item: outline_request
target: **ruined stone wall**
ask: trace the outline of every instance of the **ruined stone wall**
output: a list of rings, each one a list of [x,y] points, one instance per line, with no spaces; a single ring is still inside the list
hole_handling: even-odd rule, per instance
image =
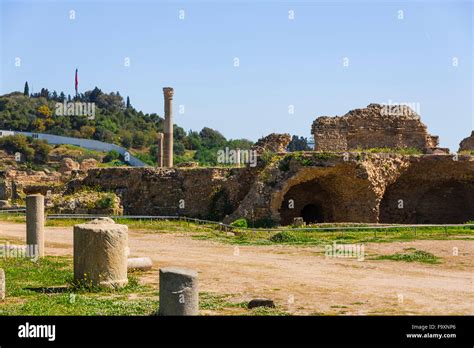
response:
[[[474,158],[470,156],[459,156],[459,160],[454,160],[451,155],[439,156],[410,157],[409,167],[401,174],[397,180],[387,187],[380,205],[380,222],[387,223],[402,223],[419,224],[464,223],[470,220],[474,220]]]
[[[234,213],[227,218],[226,223],[241,217],[257,221],[269,219],[281,224],[291,224],[294,217],[301,217],[307,205],[315,205],[321,210],[317,222],[422,223],[463,223],[474,218],[474,156],[460,156],[456,162],[452,155],[426,155],[408,156],[396,154],[365,154],[349,153],[345,159],[343,154],[326,154],[308,153],[300,156],[289,155],[265,169],[252,186],[248,194]],[[399,208],[400,198],[404,204],[404,208]]]
[[[218,220],[231,213],[246,194],[255,177],[255,170],[251,168],[202,168],[182,169],[124,168],[99,168],[89,170],[88,175],[82,180],[71,182],[69,191],[74,191],[87,186],[102,190],[115,192],[120,197],[125,214],[142,215],[181,215],[190,217],[207,218]]]
[[[395,179],[406,161],[401,160],[402,155],[372,154],[367,156],[355,153],[350,154],[347,158],[342,154],[328,154],[306,153],[301,155],[297,154],[290,154],[269,166],[262,172],[237,210],[227,218],[227,222],[240,217],[251,218],[256,221],[261,220],[272,220],[280,224],[290,224],[293,218],[301,216],[302,209],[307,205],[316,203],[321,206],[323,219],[317,222],[377,222],[379,212],[378,207],[386,186]]]
[[[287,133],[283,134],[271,133],[269,135],[259,139],[252,148],[259,154],[261,154],[267,151],[279,153],[288,151],[286,149],[289,144],[291,140],[290,134]]]
[[[472,131],[471,135],[460,142],[460,145],[459,152],[464,151],[474,151],[474,131]]]
[[[325,116],[317,118],[313,123],[312,128],[315,144],[315,151],[343,151],[352,149],[385,148],[414,148],[424,151],[438,146],[438,137],[428,134],[426,126],[420,121],[420,117],[407,106],[393,106],[384,108],[378,104],[370,104],[366,108],[353,110],[341,117],[329,117]]]
[[[121,199],[125,214],[144,215],[179,215],[219,220],[228,223],[244,216],[252,226],[263,226],[269,223],[282,224],[292,224],[293,218],[301,216],[310,208],[316,211],[312,213],[316,222],[407,223],[459,223],[474,219],[474,156],[462,155],[456,160],[450,155],[417,155],[354,153],[347,154],[307,152],[277,155],[265,168],[203,168],[181,169],[123,168],[100,168],[90,170],[85,178],[70,182],[69,191],[79,190],[86,186],[116,193]],[[399,201],[403,200],[403,208],[399,208]]]

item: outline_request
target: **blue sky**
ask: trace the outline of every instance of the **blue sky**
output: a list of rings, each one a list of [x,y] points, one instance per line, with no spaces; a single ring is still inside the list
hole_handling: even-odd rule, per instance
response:
[[[365,1],[227,1],[15,1],[1,0],[0,94],[23,89],[25,80],[36,93],[41,87],[74,94],[74,69],[79,68],[79,90],[84,91],[97,86],[105,91],[120,91],[122,96],[129,96],[134,107],[145,112],[163,113],[162,86],[175,87],[175,121],[186,129],[200,130],[204,126],[215,128],[229,138],[248,138],[254,140],[273,131],[309,136],[312,121],[318,116],[342,115],[353,108],[364,107],[371,102],[419,102],[421,116],[430,133],[440,136],[441,145],[456,150],[461,139],[469,135],[474,124],[473,101],[473,3],[469,1],[403,1],[399,2]],[[21,58],[21,67],[14,66],[16,57]],[[184,105],[184,114],[178,114],[178,105]],[[349,66],[343,67],[344,57],[349,58]],[[234,67],[234,58],[238,58],[241,65]],[[70,19],[70,10],[75,11],[75,19]],[[131,60],[129,68],[124,64],[127,57]],[[294,114],[289,113],[289,105],[294,106]],[[294,11],[294,19],[289,19],[290,10]],[[459,62],[453,67],[453,58]]]

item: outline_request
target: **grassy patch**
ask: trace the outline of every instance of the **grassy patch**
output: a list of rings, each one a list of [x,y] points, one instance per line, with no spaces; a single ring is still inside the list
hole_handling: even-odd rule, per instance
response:
[[[33,299],[19,304],[7,304],[0,307],[0,315],[31,315],[35,316],[58,315],[151,315],[155,313],[158,307],[158,301],[151,298],[141,298],[132,300],[125,296],[105,298],[96,296],[81,294],[64,293],[62,294],[40,294]]]
[[[158,305],[157,292],[151,287],[139,284],[138,279],[133,276],[129,277],[129,284],[121,289],[104,289],[72,286],[72,259],[67,257],[46,257],[36,262],[27,259],[17,258],[0,259],[0,268],[4,269],[7,281],[7,297],[5,302],[0,305],[0,315],[150,315],[157,311]]]
[[[264,307],[258,307],[251,309],[247,309],[248,302],[232,302],[230,299],[232,295],[226,295],[211,293],[204,292],[199,294],[200,300],[200,309],[205,310],[220,311],[225,313],[230,309],[242,309],[237,313],[241,315],[259,316],[263,315],[270,316],[276,316],[289,315],[289,313],[285,312],[278,305],[274,308]]]
[[[247,302],[242,302],[238,303],[232,302],[228,299],[232,296],[230,295],[226,295],[203,292],[199,294],[200,301],[199,306],[201,310],[222,310],[228,308],[247,308]]]
[[[397,253],[390,255],[381,255],[372,259],[379,260],[390,260],[394,261],[415,262],[419,262],[424,263],[435,264],[440,263],[440,258],[428,252],[420,250],[416,250],[414,251],[401,253]]]

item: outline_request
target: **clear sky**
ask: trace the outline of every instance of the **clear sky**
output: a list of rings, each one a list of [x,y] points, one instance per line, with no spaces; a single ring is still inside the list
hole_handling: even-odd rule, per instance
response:
[[[456,150],[461,139],[469,135],[474,126],[473,99],[473,3],[469,1],[298,1],[264,0],[244,1],[17,1],[1,0],[0,94],[22,89],[27,80],[32,91],[37,93],[42,87],[74,94],[74,69],[79,68],[79,88],[82,92],[97,86],[107,92],[119,90],[122,96],[129,96],[134,107],[145,112],[163,114],[163,86],[175,87],[175,121],[186,129],[200,130],[204,125],[217,129],[229,138],[246,138],[255,140],[274,131],[309,136],[312,121],[318,116],[342,115],[354,108],[364,107],[370,103],[407,102],[419,103],[421,116],[430,133],[440,136],[441,145]],[[184,105],[184,113],[178,113],[178,105]],[[16,58],[21,58],[21,66],[15,66]]]

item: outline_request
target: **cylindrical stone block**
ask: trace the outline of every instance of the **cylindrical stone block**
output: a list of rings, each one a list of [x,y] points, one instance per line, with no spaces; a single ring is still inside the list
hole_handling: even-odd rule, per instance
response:
[[[151,269],[153,265],[152,260],[148,257],[144,257],[142,258],[129,258],[127,267],[129,271],[132,270],[137,270],[146,271]]]
[[[73,246],[74,264],[74,280],[79,283],[90,285],[114,288],[124,287],[128,282],[127,273],[128,239],[128,226],[117,224],[110,218],[101,218],[85,223],[74,226]]]
[[[28,256],[37,257],[43,257],[44,255],[44,196],[40,194],[35,194],[26,196],[26,243],[28,247],[35,254]]]
[[[159,315],[168,316],[189,316],[198,315],[199,309],[198,282],[198,276],[197,271],[174,267],[161,268],[159,272],[159,299],[160,303],[159,308]]]
[[[0,269],[0,301],[2,301],[5,299],[6,293],[6,281],[5,274],[3,269]]]

